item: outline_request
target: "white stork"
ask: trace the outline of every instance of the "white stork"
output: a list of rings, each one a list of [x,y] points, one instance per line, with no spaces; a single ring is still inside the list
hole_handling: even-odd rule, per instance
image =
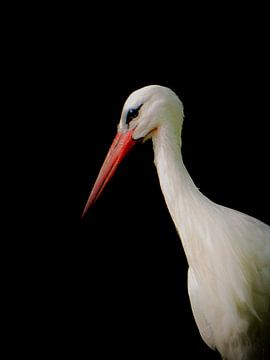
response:
[[[158,174],[161,188],[168,208],[181,240],[188,262],[188,290],[193,314],[203,340],[210,348],[218,350],[224,360],[233,360],[270,359],[270,227],[257,219],[235,210],[216,204],[203,195],[194,184],[183,162],[181,154],[181,132],[184,116],[182,103],[173,91],[165,87],[154,85],[139,89],[130,95],[124,105],[117,134],[104,162],[84,210],[83,215],[98,197],[124,157],[139,139],[153,139],[154,159]]]

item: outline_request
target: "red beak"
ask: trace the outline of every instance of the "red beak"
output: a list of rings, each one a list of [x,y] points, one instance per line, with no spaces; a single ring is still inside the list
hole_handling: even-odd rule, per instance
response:
[[[116,137],[115,137],[106,157],[89,197],[82,214],[82,219],[88,210],[95,202],[98,198],[102,192],[106,185],[115,173],[118,166],[132,147],[135,145],[136,141],[132,139],[133,129],[124,133],[120,132],[117,133]]]

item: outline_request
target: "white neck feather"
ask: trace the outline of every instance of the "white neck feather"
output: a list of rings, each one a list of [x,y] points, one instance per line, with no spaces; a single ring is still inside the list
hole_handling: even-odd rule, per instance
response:
[[[153,142],[155,163],[157,170],[162,191],[164,195],[167,206],[179,234],[189,263],[191,265],[190,261],[194,259],[194,252],[199,253],[203,245],[196,243],[200,237],[196,237],[196,227],[199,232],[201,230],[196,225],[196,219],[201,219],[205,212],[205,207],[213,203],[204,196],[197,188],[191,178],[183,162],[181,154],[181,142],[180,131],[175,133],[175,129],[168,126],[161,126],[155,133],[152,138]]]

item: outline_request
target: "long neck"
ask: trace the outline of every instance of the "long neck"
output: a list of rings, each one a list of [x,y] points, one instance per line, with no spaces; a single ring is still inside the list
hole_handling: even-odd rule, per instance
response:
[[[178,133],[173,129],[169,127],[160,127],[152,138],[153,142],[155,163],[159,178],[161,188],[165,198],[166,203],[172,218],[180,236],[188,261],[194,256],[190,252],[190,248],[196,248],[196,244],[197,238],[194,238],[194,227],[196,229],[196,225],[194,226],[194,219],[199,219],[204,211],[204,207],[211,202],[202,194],[201,194],[193,182],[183,162],[181,154],[181,147],[180,130]],[[190,246],[193,241],[193,247]],[[200,248],[200,243],[197,247]]]

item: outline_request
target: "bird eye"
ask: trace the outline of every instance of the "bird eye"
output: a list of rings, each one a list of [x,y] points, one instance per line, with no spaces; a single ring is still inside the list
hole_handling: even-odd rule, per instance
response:
[[[126,116],[126,123],[129,124],[129,122],[138,116],[140,108],[141,108],[142,104],[137,108],[135,109],[133,108],[129,109],[129,110]]]

